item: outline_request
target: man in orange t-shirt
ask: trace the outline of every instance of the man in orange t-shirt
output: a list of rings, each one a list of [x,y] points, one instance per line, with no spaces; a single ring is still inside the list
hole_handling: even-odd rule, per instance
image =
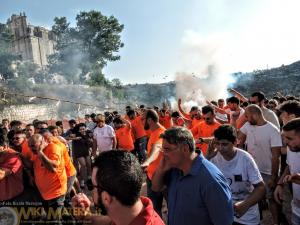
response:
[[[131,122],[133,132],[134,136],[135,142],[134,141],[135,152],[138,158],[140,163],[144,162],[146,158],[146,151],[147,143],[148,139],[147,134],[144,128],[144,121],[141,115],[137,116],[135,111],[131,109],[127,112],[127,114]]]
[[[68,202],[70,197],[71,196],[69,196],[75,181],[77,172],[69,155],[69,152],[66,145],[68,143],[63,143],[63,142],[58,136],[56,137],[47,129],[42,129],[40,133],[45,139],[46,141],[50,143],[54,143],[56,145],[61,149],[65,166],[66,173],[67,177],[67,189],[66,196]]]
[[[127,120],[120,118],[122,117],[118,117],[113,120],[116,135],[117,143],[117,149],[129,151],[130,152],[134,150],[134,143],[132,137],[132,128],[131,123]]]
[[[189,113],[185,113],[181,106],[182,101],[179,97],[178,102],[178,109],[181,114],[186,121],[186,122],[190,124],[187,126],[190,130],[191,129],[196,126],[200,123],[203,122],[202,115],[201,117],[201,112],[198,106],[192,106]]]
[[[44,207],[47,213],[50,207],[55,210],[61,210],[63,206],[66,192],[67,190],[67,179],[64,160],[62,151],[60,147],[51,142],[50,143],[45,140],[41,134],[35,134],[30,138],[28,142],[33,154],[32,158],[33,164],[35,182],[42,197],[44,201]],[[54,218],[58,220],[61,218]],[[47,218],[50,219],[54,220],[52,218]],[[60,213],[57,215],[61,215]]]
[[[202,152],[205,156],[208,146],[208,144],[204,142],[203,138],[208,138],[213,137],[214,131],[221,125],[220,123],[216,121],[215,117],[214,108],[211,106],[207,105],[207,106],[202,107],[202,118],[205,120],[199,124],[195,127],[191,129],[191,131],[194,137],[198,144],[196,146],[201,149]],[[196,140],[200,139],[199,140],[199,141]]]
[[[166,130],[159,122],[159,117],[155,110],[150,109],[146,112],[145,119],[145,129],[151,131],[150,136],[147,147],[147,151],[148,157],[142,165],[142,169],[143,167],[147,172],[147,196],[152,200],[155,211],[161,216],[162,214],[162,206],[163,196],[162,192],[155,192],[151,190],[152,182],[151,184],[152,177],[156,169],[157,168],[162,157],[161,149],[162,147],[162,138],[159,136]]]
[[[159,123],[167,129],[171,127],[172,125],[172,119],[170,113],[170,112],[165,109],[161,109],[159,115]]]

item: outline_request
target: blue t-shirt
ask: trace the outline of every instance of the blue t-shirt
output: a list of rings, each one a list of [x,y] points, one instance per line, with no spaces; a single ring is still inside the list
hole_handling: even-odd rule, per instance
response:
[[[195,160],[189,173],[184,176],[181,170],[176,169],[172,169],[169,174],[167,179],[168,191],[168,225],[174,225],[232,225],[234,215],[230,188],[229,187],[224,176],[217,167],[207,160],[200,154]]]

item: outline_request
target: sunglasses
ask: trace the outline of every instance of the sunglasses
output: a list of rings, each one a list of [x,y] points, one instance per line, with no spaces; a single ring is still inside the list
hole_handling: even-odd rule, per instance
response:
[[[14,137],[13,140],[19,140],[23,137]]]

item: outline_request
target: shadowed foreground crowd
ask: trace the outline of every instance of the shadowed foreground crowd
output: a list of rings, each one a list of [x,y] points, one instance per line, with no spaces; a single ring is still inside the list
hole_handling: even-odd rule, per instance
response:
[[[232,96],[226,100],[208,101],[204,107],[193,106],[188,113],[181,108],[182,101],[178,98],[178,111],[174,111],[164,104],[162,108],[141,106],[134,108],[127,105],[125,114],[121,114],[117,111],[86,115],[84,123],[69,119],[68,130],[60,120],[54,124],[43,121],[36,120],[26,125],[20,121],[3,119],[0,135],[0,224],[9,224],[12,219],[8,209],[12,208],[17,215],[20,224],[35,224],[48,222],[54,224],[158,225],[165,224],[173,225],[227,225],[234,224],[255,225],[262,224],[263,211],[269,210],[272,221],[268,224],[300,224],[300,100],[293,96],[283,96],[279,94],[267,100],[262,92],[255,92],[248,98],[230,88]],[[146,187],[146,196],[141,196],[142,187]],[[162,213],[164,201],[168,212]]]

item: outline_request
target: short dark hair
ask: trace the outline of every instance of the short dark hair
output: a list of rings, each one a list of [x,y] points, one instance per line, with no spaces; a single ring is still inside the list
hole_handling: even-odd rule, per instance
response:
[[[72,119],[67,122],[70,124],[76,124],[77,123],[75,119]]]
[[[112,150],[101,153],[95,160],[94,167],[98,167],[98,171],[96,176],[97,184],[102,190],[107,191],[111,195],[115,197],[122,205],[127,206],[132,206],[138,201],[143,181],[143,172],[139,163],[136,157],[131,153],[124,151]]]
[[[14,135],[18,134],[22,134],[25,135],[25,133],[23,129],[17,129],[16,131],[15,129]]]
[[[123,124],[123,121],[118,117],[114,119],[113,122],[114,123],[119,124]]]
[[[10,122],[10,125],[11,127],[16,126],[21,126],[22,124],[22,122],[17,120],[14,120]]]
[[[263,92],[259,91],[260,92],[255,92],[251,94],[251,97],[257,97],[259,102],[260,102],[265,99],[265,94]]]
[[[178,111],[174,111],[173,113],[172,111],[171,117],[176,118],[180,117],[180,115]]]
[[[300,117],[300,102],[299,102],[295,100],[290,100],[285,102],[280,105],[279,106],[279,111],[282,112],[280,113],[285,112],[289,114],[294,114],[296,117]]]
[[[208,105],[204,106],[202,108],[202,114],[206,114],[212,112],[210,113],[214,114],[214,108],[212,106]]]
[[[127,116],[130,116],[135,115],[135,111],[133,109],[129,109],[127,113]]]
[[[55,125],[56,123],[56,126],[60,126],[64,124],[63,123],[62,121],[56,121]]]
[[[58,126],[52,126],[54,125],[50,126],[49,125],[48,130],[51,132],[56,129],[58,129]]]
[[[199,109],[199,107],[197,106],[192,106],[190,110],[190,112],[194,111],[198,111]]]
[[[227,103],[235,103],[239,105],[240,103],[240,101],[237,97],[233,96],[229,98],[228,97]]]
[[[192,133],[187,129],[183,127],[173,127],[171,128],[170,128],[160,135],[160,137],[168,142],[168,143],[173,144],[179,145],[182,144],[187,144],[191,153],[195,151],[195,142]]]
[[[298,134],[300,134],[300,118],[296,118],[294,119],[293,119],[288,122],[284,125],[282,129],[284,130],[282,131],[289,131],[296,130],[294,131]]]
[[[148,109],[150,110],[147,110],[145,118],[148,119],[150,118],[151,119],[156,123],[159,121],[159,117],[156,111],[152,109]]]
[[[90,118],[91,116],[89,114],[85,114],[86,119],[87,118]]]
[[[235,142],[237,138],[237,133],[235,128],[231,125],[222,125],[214,131],[214,137],[219,140],[220,140],[224,139],[229,141],[233,143],[235,143]]]

